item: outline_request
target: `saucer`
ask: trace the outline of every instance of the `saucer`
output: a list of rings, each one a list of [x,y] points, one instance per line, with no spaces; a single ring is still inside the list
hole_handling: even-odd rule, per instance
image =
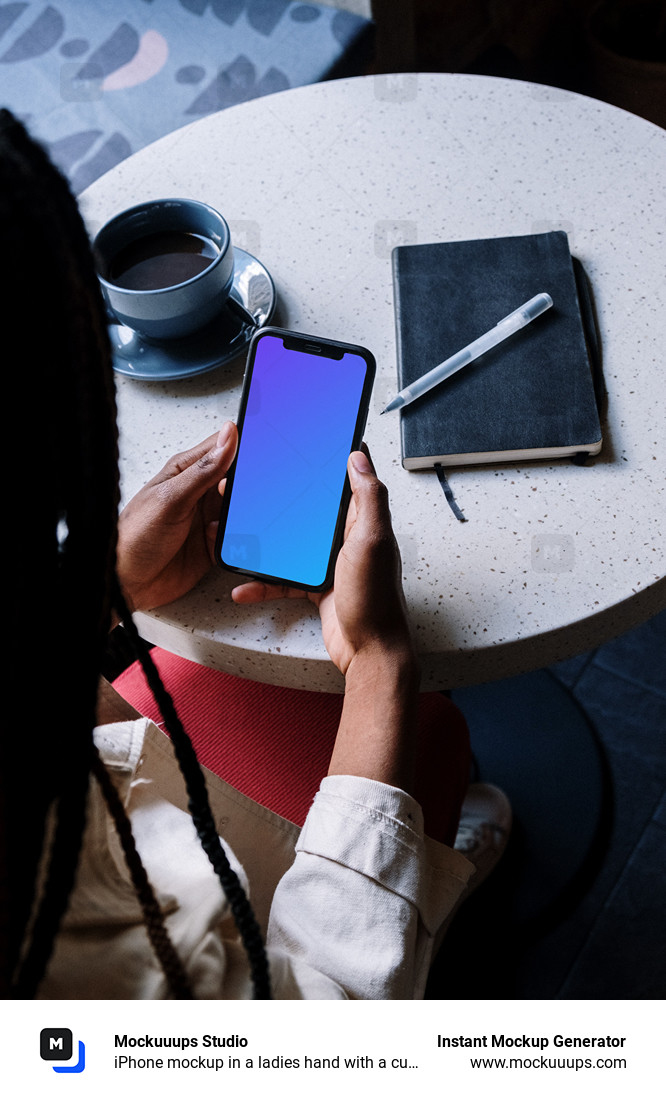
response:
[[[241,249],[234,247],[234,273],[231,291],[236,308],[225,306],[219,316],[199,331],[187,337],[160,342],[147,340],[130,327],[111,324],[109,328],[114,368],[117,372],[137,379],[162,381],[186,378],[212,370],[234,359],[245,350],[255,329],[270,322],[276,303],[276,293],[274,283],[267,269],[253,256]]]

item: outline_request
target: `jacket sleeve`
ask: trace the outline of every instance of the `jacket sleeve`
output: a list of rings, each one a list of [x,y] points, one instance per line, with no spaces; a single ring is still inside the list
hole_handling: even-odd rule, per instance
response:
[[[462,895],[474,867],[461,854],[424,836],[421,807],[407,793],[385,784],[353,776],[331,776],[324,779],[297,842],[295,862],[279,882],[273,899],[268,930],[268,947],[273,955],[285,955],[334,980],[350,998],[368,999],[421,998],[432,958],[434,937]]]

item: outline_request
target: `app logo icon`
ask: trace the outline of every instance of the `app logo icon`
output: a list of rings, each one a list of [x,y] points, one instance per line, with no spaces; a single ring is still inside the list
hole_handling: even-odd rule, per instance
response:
[[[40,1033],[40,1055],[43,1060],[54,1062],[70,1062],[73,1052],[73,1038],[72,1031],[67,1028],[43,1028]],[[83,1042],[78,1040],[78,1062],[74,1065],[66,1065],[51,1066],[56,1073],[81,1073],[85,1067],[85,1047]]]

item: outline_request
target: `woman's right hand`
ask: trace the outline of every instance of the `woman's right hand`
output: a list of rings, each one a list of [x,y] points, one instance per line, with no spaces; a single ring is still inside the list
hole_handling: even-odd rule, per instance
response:
[[[413,644],[402,585],[400,555],[392,527],[386,487],[377,477],[367,454],[363,450],[351,453],[348,463],[348,473],[352,490],[343,544],[337,559],[333,589],[318,596],[324,642],[333,661],[345,675],[354,659],[360,654],[391,654],[413,659]]]
[[[333,587],[324,593],[309,593],[303,590],[268,585],[258,581],[247,582],[234,589],[232,596],[237,603],[253,603],[276,598],[308,598],[318,606],[321,618],[323,639],[331,658],[345,676],[357,654],[391,655],[415,662],[413,645],[402,586],[400,556],[392,528],[386,487],[377,478],[369,458],[363,450],[350,454],[348,469],[352,495],[346,519],[344,539],[336,564]]]

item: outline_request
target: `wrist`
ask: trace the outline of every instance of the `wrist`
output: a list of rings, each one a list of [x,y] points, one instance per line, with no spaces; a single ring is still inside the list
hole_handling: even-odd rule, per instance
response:
[[[365,646],[354,654],[345,673],[346,691],[355,683],[380,686],[385,690],[387,686],[400,693],[418,695],[420,680],[420,668],[414,649],[410,643],[402,641],[395,644],[380,642]]]
[[[411,793],[413,786],[414,752],[420,673],[414,652],[409,645],[389,646],[382,644],[365,647],[354,655],[349,665],[345,680],[345,697],[339,730],[329,767],[329,774],[351,774],[377,780]]]

